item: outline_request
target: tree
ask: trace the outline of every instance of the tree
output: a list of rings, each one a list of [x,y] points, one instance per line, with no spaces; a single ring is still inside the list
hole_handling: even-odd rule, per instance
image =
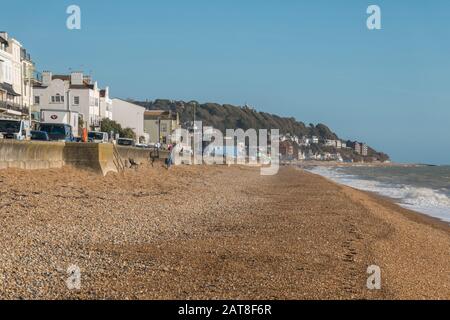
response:
[[[131,139],[136,140],[136,135],[134,131],[133,130],[129,128],[126,128],[122,130],[120,136],[123,138]]]
[[[136,139],[136,135],[132,129],[131,128],[127,128],[123,129],[121,125],[115,121],[113,121],[107,118],[106,118],[102,120],[101,125],[101,131],[104,132],[109,133],[113,132],[113,135],[118,134],[123,138]]]

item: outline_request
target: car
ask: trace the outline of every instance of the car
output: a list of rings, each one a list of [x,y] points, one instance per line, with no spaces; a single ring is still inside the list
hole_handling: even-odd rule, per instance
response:
[[[102,132],[94,132],[92,131],[88,133],[88,141],[92,143],[107,143],[109,142],[108,133]]]
[[[136,148],[147,149],[151,147],[147,144],[136,144],[135,146]]]
[[[133,139],[119,138],[117,141],[117,145],[122,146],[134,147],[135,145],[135,141]]]
[[[42,131],[32,131],[30,132],[31,136],[31,140],[34,141],[50,141],[50,139],[47,133],[48,132]]]
[[[73,142],[75,141],[74,137],[72,133],[72,128],[70,125],[64,124],[45,123],[40,125],[40,131],[45,131],[48,135],[51,141],[69,142]]]

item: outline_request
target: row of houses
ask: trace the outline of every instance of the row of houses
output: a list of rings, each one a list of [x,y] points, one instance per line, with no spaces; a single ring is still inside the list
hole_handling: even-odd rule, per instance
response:
[[[124,128],[129,128],[134,131],[137,142],[146,143],[169,143],[174,130],[180,126],[179,115],[168,111],[157,110],[149,111],[133,102],[111,97],[109,86],[101,88],[96,80],[95,82],[90,75],[86,75],[81,72],[72,72],[68,74],[55,74],[50,71],[36,72],[35,64],[21,43],[4,32],[0,32],[0,116],[9,118],[28,119],[35,124],[39,124],[42,119],[43,110],[53,112],[70,112],[78,115],[80,127],[92,131],[100,131],[102,122],[107,119],[117,122]]]
[[[11,117],[16,117],[29,116],[32,104],[33,88],[36,78],[34,63],[27,51],[18,40],[9,37],[8,33],[4,32],[0,32],[0,115]]]

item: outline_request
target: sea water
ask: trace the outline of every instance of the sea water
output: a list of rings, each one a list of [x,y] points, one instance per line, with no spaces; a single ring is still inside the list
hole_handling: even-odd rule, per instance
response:
[[[341,167],[318,167],[309,168],[307,171],[326,177],[338,183],[353,187],[357,189],[374,192],[392,199],[404,208],[410,209],[445,221],[450,223],[450,166],[418,166],[404,167],[400,166],[384,167],[355,166]]]

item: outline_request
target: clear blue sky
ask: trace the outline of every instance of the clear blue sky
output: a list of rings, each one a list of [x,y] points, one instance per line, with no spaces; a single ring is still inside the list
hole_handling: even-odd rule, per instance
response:
[[[2,16],[0,27],[21,41],[29,50],[40,69],[63,73],[71,68],[89,71],[102,86],[110,85],[113,96],[140,99],[164,98],[238,104],[248,103],[260,110],[294,117],[306,123],[324,122],[342,137],[365,141],[374,147],[388,152],[396,161],[450,164],[450,2],[446,0],[420,1],[398,0],[393,1],[335,0],[324,1],[276,0],[259,1],[255,0],[125,1],[43,0],[23,3],[10,1],[1,4]],[[366,27],[366,10],[369,4],[378,4],[382,10],[382,31],[369,31]],[[80,5],[82,12],[82,31],[66,30],[66,7],[71,4]]]

